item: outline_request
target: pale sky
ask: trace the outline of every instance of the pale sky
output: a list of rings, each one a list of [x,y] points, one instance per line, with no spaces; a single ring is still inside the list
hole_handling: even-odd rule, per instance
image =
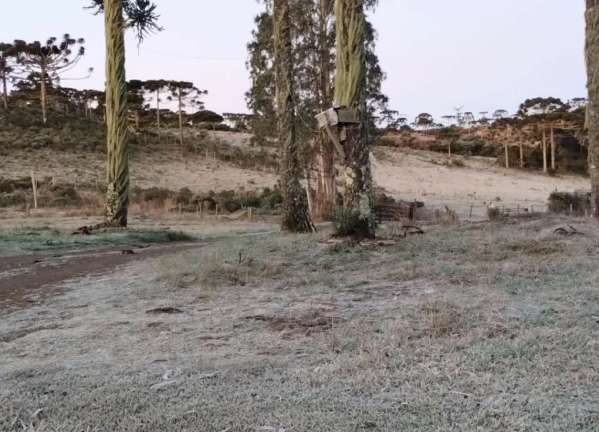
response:
[[[524,99],[539,96],[554,96],[566,99],[585,95],[584,44],[584,2],[580,0],[380,0],[380,5],[371,17],[379,34],[378,51],[382,65],[388,76],[384,89],[391,99],[390,106],[413,119],[418,113],[427,111],[439,117],[453,112],[453,107],[460,106],[475,113],[503,108],[513,112]],[[159,6],[160,22],[166,31],[149,37],[139,49],[131,36],[128,42],[128,78],[146,79],[161,78],[193,81],[198,87],[208,89],[210,93],[205,99],[207,108],[220,112],[246,112],[244,94],[250,85],[245,65],[246,51],[255,15],[262,9],[256,0],[156,0]],[[65,86],[102,88],[103,84],[103,19],[83,9],[86,0],[56,0],[4,1],[0,41],[10,41],[14,39],[41,40],[66,33],[86,39],[87,54],[81,61],[79,71],[73,71],[72,76],[84,75],[87,67],[95,67],[95,72],[90,80],[63,82]]]

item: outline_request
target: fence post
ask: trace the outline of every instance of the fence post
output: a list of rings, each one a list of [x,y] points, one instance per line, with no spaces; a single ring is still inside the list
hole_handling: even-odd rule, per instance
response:
[[[34,204],[34,208],[36,209],[38,208],[37,189],[37,182],[34,170],[31,170],[31,177],[33,194]]]

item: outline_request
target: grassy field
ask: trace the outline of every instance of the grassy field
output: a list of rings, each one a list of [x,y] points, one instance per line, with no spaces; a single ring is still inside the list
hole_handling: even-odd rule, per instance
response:
[[[0,321],[0,430],[73,431],[583,431],[599,431],[599,266],[599,231],[589,221],[545,218],[517,222],[433,228],[424,235],[399,240],[392,246],[324,243],[325,234],[298,237],[275,234],[217,239],[194,250],[130,264],[110,274],[67,282],[64,293],[43,304],[11,313]],[[559,236],[554,228],[572,224],[584,235]]]
[[[164,230],[117,230],[89,235],[72,235],[43,225],[4,230],[0,230],[0,257],[37,253],[49,253],[54,251],[73,250],[107,247],[116,247],[133,244],[157,244],[181,241],[192,241],[193,237],[181,232]]]

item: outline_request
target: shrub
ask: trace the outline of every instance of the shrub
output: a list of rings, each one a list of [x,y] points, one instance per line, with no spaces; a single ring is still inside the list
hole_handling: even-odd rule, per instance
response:
[[[79,194],[76,189],[72,186],[64,185],[60,185],[52,188],[50,192],[52,197],[49,203],[49,207],[70,207],[79,205],[81,202],[81,198]]]
[[[575,192],[571,193],[567,192],[558,192],[556,191],[551,194],[549,198],[549,211],[554,213],[571,214],[582,216],[591,211],[591,192]]]
[[[368,236],[368,220],[367,220],[361,216],[359,211],[354,209],[338,208],[334,211],[333,219],[334,237],[355,237],[362,238]]]
[[[193,192],[192,192],[188,187],[181,188],[175,198],[176,203],[178,204],[187,205],[191,205],[194,198]]]
[[[495,207],[488,207],[487,210],[487,215],[489,220],[492,221],[496,221],[502,219],[504,215],[503,214],[499,208]]]

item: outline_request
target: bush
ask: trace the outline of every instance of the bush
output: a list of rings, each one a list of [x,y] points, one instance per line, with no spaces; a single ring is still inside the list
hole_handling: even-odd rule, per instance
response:
[[[29,200],[27,194],[22,191],[18,191],[10,193],[0,192],[0,208],[10,207],[25,206]]]
[[[554,213],[571,214],[581,216],[591,212],[591,192],[575,192],[571,193],[567,192],[553,192],[549,198],[549,211]]]
[[[193,193],[189,188],[185,187],[181,188],[175,198],[175,200],[177,204],[186,205],[191,205],[193,201],[194,197]]]
[[[79,194],[73,186],[63,185],[52,187],[50,192],[52,197],[49,203],[49,207],[63,207],[61,208],[77,206],[81,203],[81,198]]]
[[[153,188],[145,189],[135,188],[132,194],[135,200],[139,200],[143,202],[151,202],[159,205],[163,205],[167,200],[171,198],[173,194],[170,190],[163,188],[155,187],[151,187]]]
[[[334,211],[333,219],[334,237],[354,237],[363,238],[368,237],[368,220],[362,217],[359,211],[354,209],[338,208]]]
[[[504,215],[500,209],[496,207],[488,207],[487,210],[487,215],[489,220],[492,221],[496,221],[500,220],[504,218]]]

